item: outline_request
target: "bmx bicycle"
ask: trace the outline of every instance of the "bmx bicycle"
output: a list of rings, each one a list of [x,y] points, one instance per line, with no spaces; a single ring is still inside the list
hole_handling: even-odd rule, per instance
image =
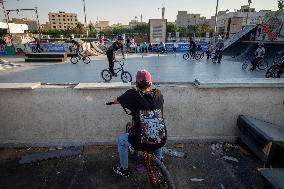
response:
[[[154,153],[154,152],[143,151],[143,162],[146,168],[147,172],[148,178],[150,182],[152,189],[174,189],[174,183],[169,172],[163,163],[158,159]],[[134,157],[133,158],[138,156],[138,151],[136,151],[129,143],[129,151],[130,157]],[[127,123],[126,128],[126,132],[129,133],[134,129],[132,123]],[[106,105],[112,105],[115,103],[113,102],[107,102]],[[125,110],[126,114],[131,115],[131,113],[128,113],[126,109],[124,107],[124,112]]]
[[[261,59],[257,64],[256,67],[260,70],[264,70],[268,67],[268,63],[265,61],[263,60],[265,59]],[[249,64],[253,65],[251,63],[254,57],[252,56],[248,56],[242,65],[242,70],[246,70]]]
[[[190,56],[194,59],[197,60],[201,59],[201,54],[200,54],[196,52],[190,51],[188,52],[183,55],[183,59],[186,60],[188,60]]]
[[[113,62],[118,63],[119,63],[120,67],[114,69],[114,73],[115,73],[114,75],[111,73],[109,69],[106,69],[102,70],[101,75],[103,79],[105,82],[109,82],[112,78],[113,76],[116,77],[117,77],[118,73],[122,72],[121,73],[121,79],[124,83],[131,82],[132,80],[132,76],[129,72],[124,70],[124,63],[125,65],[124,61],[119,61],[117,60]]]
[[[79,60],[82,60],[85,64],[89,64],[91,61],[90,56],[86,55],[82,56],[82,55],[77,54],[73,56],[72,56],[70,60],[72,64],[74,64],[78,63]]]

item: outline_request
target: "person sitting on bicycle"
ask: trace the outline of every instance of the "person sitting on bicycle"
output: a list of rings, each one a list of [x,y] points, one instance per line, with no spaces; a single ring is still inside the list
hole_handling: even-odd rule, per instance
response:
[[[114,75],[115,75],[114,70],[114,65],[115,55],[116,51],[120,49],[122,53],[123,59],[125,59],[123,48],[123,40],[124,40],[122,36],[118,36],[117,40],[110,46],[108,48],[106,52],[109,64],[109,71]]]
[[[82,52],[81,54],[81,49],[82,47],[79,42],[73,39],[72,41],[71,41],[73,46],[74,46],[76,54],[79,56],[83,57]]]
[[[216,45],[216,55],[218,58],[218,62],[216,63],[221,63],[222,57],[223,59],[224,44],[223,40],[221,36],[219,36],[218,41]]]
[[[151,115],[159,115],[159,121],[163,116],[163,102],[164,104],[163,96],[158,89],[151,89],[152,83],[151,75],[149,71],[144,69],[137,72],[136,79],[136,88],[131,89],[127,91],[118,98],[114,100],[114,104],[121,104],[122,107],[127,109],[131,111],[132,119],[132,128],[130,133],[121,134],[117,139],[119,156],[119,165],[113,167],[113,170],[115,173],[125,177],[129,177],[128,164],[128,151],[129,147],[133,147],[135,150],[142,151],[153,152],[159,160],[162,160],[162,148],[165,144],[167,139],[165,126],[164,128],[164,132],[159,131],[159,132],[150,133],[156,137],[158,142],[153,142],[153,138],[145,138],[145,130],[157,131],[156,130],[158,124],[150,119]],[[155,124],[155,128],[148,127],[149,129],[144,130],[141,124],[145,124],[143,115],[147,115],[147,121],[146,121],[148,125]],[[149,113],[152,112],[153,114]]]
[[[255,54],[255,58],[252,60],[251,65],[252,63],[252,68],[250,69],[251,71],[255,70],[258,64],[264,57],[265,53],[265,49],[263,43],[259,43],[258,46],[257,51],[256,49],[254,56]]]
[[[189,52],[193,54],[191,55],[195,55],[197,47],[196,43],[194,42],[193,38],[190,38],[189,40],[190,48]]]

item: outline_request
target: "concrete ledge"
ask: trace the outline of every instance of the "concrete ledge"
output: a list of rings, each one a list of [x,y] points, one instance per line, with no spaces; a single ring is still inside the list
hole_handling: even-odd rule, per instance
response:
[[[32,90],[40,86],[42,84],[40,83],[0,83],[0,90]]]
[[[130,83],[114,82],[112,83],[80,83],[75,87],[74,88],[76,89],[83,90],[87,90],[104,89],[117,89],[115,88],[122,89],[127,89],[132,87]]]
[[[278,87],[276,88],[283,87],[284,87],[284,79],[255,78],[251,78],[241,79],[235,78],[237,79],[196,79],[194,83],[194,85],[198,88],[245,88],[249,88],[247,87],[254,88],[259,87],[263,88],[270,87],[268,88],[274,87]]]

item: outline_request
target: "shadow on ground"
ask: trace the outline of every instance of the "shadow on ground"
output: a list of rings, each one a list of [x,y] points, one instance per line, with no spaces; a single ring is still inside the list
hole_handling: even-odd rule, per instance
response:
[[[47,149],[4,149],[0,150],[0,188],[10,189],[25,188],[33,189],[34,188],[72,189],[81,188],[118,189],[145,189],[150,188],[147,177],[146,172],[139,173],[135,170],[135,166],[141,163],[141,160],[130,160],[130,168],[131,174],[130,178],[122,178],[113,173],[111,167],[116,164],[117,160],[116,146],[89,146],[84,148],[84,154],[68,158],[48,160],[24,165],[18,164],[19,158],[24,154],[39,151],[44,151]],[[266,189],[268,187],[265,181],[257,171],[257,167],[262,167],[262,163],[253,156],[241,153],[238,146],[224,145],[222,148],[213,150],[209,144],[187,144],[177,150],[186,152],[188,155],[187,159],[169,157],[165,156],[165,162],[175,182],[176,188],[181,189],[189,188],[192,189],[219,189],[223,188],[236,189]],[[238,162],[226,160],[221,157],[226,156],[237,158]],[[200,182],[191,182],[191,178],[205,179]]]

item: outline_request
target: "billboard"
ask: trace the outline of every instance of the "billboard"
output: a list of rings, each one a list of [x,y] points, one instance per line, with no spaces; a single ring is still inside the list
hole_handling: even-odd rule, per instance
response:
[[[166,35],[167,19],[150,19],[149,21],[150,35],[149,33],[150,39],[150,43],[158,43],[162,42],[165,43],[166,41]]]

